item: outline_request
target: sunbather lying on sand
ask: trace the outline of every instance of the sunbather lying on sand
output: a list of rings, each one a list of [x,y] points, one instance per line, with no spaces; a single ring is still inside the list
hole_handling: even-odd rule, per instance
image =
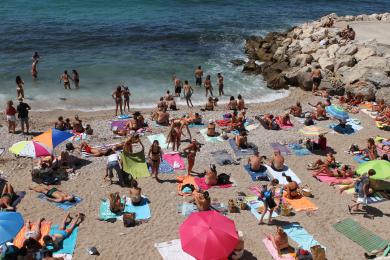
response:
[[[32,239],[38,241],[40,238],[41,234],[40,230],[42,221],[44,220],[44,218],[40,218],[33,226],[32,223],[28,220],[26,221],[25,226],[26,230],[24,234],[24,238],[27,240],[28,239]]]
[[[312,117],[318,121],[325,120],[329,119],[328,118],[326,114],[325,105],[320,102],[315,106],[316,110],[312,115]]]
[[[280,151],[276,151],[275,150],[274,155],[271,161],[271,165],[270,165],[273,170],[278,171],[283,171],[285,169],[285,165],[284,164],[285,160],[283,156],[282,156]]]
[[[0,199],[0,209],[10,210],[11,211],[15,210],[15,208],[11,206],[17,198],[17,195],[14,190],[11,184],[7,183],[6,183],[1,194]]]
[[[377,104],[372,106],[372,111],[380,113],[384,111],[386,107],[386,105],[384,101],[384,99],[379,99],[377,103]]]
[[[80,151],[84,151],[89,154],[95,157],[107,156],[115,152],[114,150],[119,150],[123,147],[123,143],[119,144],[116,145],[111,148],[95,148],[91,147],[88,143],[84,142],[83,141],[78,149],[80,149]]]
[[[47,200],[50,201],[59,203],[68,202],[75,202],[75,198],[74,196],[62,191],[55,187],[51,187],[51,188],[48,186],[41,185],[34,187],[30,186],[29,189],[39,193],[41,193],[47,196]]]
[[[276,119],[276,121],[283,125],[292,125],[292,123],[290,119],[290,117],[288,113],[285,114],[281,116],[277,116]]]
[[[311,170],[320,170],[318,171],[322,173],[326,173],[331,169],[333,169],[337,167],[337,164],[335,158],[332,153],[327,153],[325,161],[323,161],[320,159],[313,163],[308,165],[308,169]]]
[[[267,159],[266,156],[260,156],[258,151],[255,151],[253,155],[251,155],[248,159],[248,163],[250,167],[251,171],[257,172],[264,171],[266,168],[263,163],[263,160]]]
[[[262,118],[262,119],[265,123],[267,127],[267,129],[276,130],[278,130],[280,128],[277,124],[273,115],[271,114],[265,114]]]
[[[211,168],[206,169],[204,173],[205,175],[205,183],[211,186],[216,185],[217,185],[218,181],[218,176],[216,168],[216,167],[214,164],[209,167]]]
[[[300,102],[297,102],[296,105],[292,106],[290,109],[290,114],[296,117],[298,117],[302,118],[303,116],[303,112],[302,107]]]
[[[281,227],[276,227],[276,231],[275,235],[267,234],[266,235],[267,238],[271,241],[275,248],[278,252],[279,255],[281,255],[281,250],[286,249],[287,249],[291,246],[289,246],[288,237],[287,235]]]

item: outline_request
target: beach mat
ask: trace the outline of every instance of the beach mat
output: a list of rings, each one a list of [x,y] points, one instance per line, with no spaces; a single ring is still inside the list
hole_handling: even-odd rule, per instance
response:
[[[274,179],[278,179],[280,185],[284,185],[288,184],[285,177],[281,174],[285,173],[286,176],[290,176],[291,177],[293,181],[298,182],[296,183],[301,184],[301,180],[300,179],[289,167],[285,166],[285,170],[281,172],[273,170],[270,166],[266,165],[265,165],[267,168],[267,172],[268,176],[271,180]]]
[[[147,220],[151,218],[151,214],[149,205],[149,201],[146,197],[142,197],[142,201],[140,205],[136,206],[132,205],[131,200],[130,198],[126,198],[126,203],[125,208],[123,212],[135,213],[135,219],[138,220]],[[100,204],[99,211],[99,219],[102,220],[106,221],[110,219],[120,219],[123,217],[110,211],[109,206],[109,201],[107,200],[102,200]],[[123,199],[122,202],[123,204]]]
[[[188,124],[189,129],[190,128],[198,127],[202,127],[206,124],[203,123],[194,124],[196,123],[190,123],[192,124]]]
[[[334,184],[338,184],[342,183],[346,181],[350,181],[353,179],[349,177],[347,178],[340,178],[319,174],[321,175],[314,176],[316,179],[329,185]]]
[[[360,164],[369,161],[369,158],[368,158],[363,155],[355,155],[353,158],[354,161]]]
[[[340,134],[350,135],[356,133],[362,129],[363,129],[363,127],[359,125],[349,122],[348,121],[345,128],[339,126],[341,125],[334,123],[333,123],[329,125],[329,128],[334,130],[336,132]]]
[[[76,246],[78,233],[78,227],[76,226],[71,234],[64,239],[59,245],[59,249],[52,253],[63,254],[73,254]],[[50,231],[50,235],[52,235],[56,233],[59,229],[59,225],[52,225]]]
[[[246,149],[242,149],[238,148],[236,144],[234,139],[229,139],[229,143],[237,158],[253,155],[254,154],[254,150],[251,148]]]
[[[162,157],[163,157],[163,161],[164,159],[168,164],[172,166],[174,170],[184,170],[186,169],[184,161],[180,154],[176,152],[172,152],[174,153],[164,153]]]
[[[25,224],[16,236],[13,241],[13,244],[18,248],[22,248],[25,240],[25,235],[26,229]],[[51,223],[47,221],[42,221],[40,230],[41,234],[41,236],[39,242],[42,246],[44,244],[43,237],[49,234],[51,226]],[[31,223],[31,227],[32,229],[35,225],[35,223]]]
[[[181,246],[181,241],[178,239],[174,239],[176,240],[173,240],[161,243],[155,243],[154,246],[157,249],[163,260],[197,260],[185,252],[183,250]]]
[[[201,129],[200,132],[200,134],[204,137],[205,141],[215,143],[222,142],[225,140],[220,136],[215,136],[213,137],[207,136],[207,129]]]
[[[286,195],[287,194],[284,194],[283,199],[285,201],[289,204],[290,204],[293,209],[298,212],[301,211],[311,211],[318,210],[318,207],[306,197],[302,196],[298,198],[292,199],[287,198]]]
[[[269,181],[269,178],[266,172],[267,170],[266,168],[262,171],[255,172],[250,169],[250,165],[246,164],[248,165],[244,165],[244,167],[245,171],[249,174],[253,182],[254,181]]]
[[[291,153],[291,152],[288,147],[279,143],[271,143],[270,145],[273,149],[275,151],[279,151],[283,154],[286,155],[290,155]]]
[[[295,254],[293,253],[283,253],[283,251],[281,255],[278,254],[278,251],[274,246],[271,240],[267,239],[269,238],[264,238],[262,241],[264,245],[274,260],[295,260]]]
[[[288,236],[290,238],[298,244],[302,249],[310,251],[310,247],[317,245],[321,245],[316,241],[313,236],[308,233],[303,227],[296,223],[292,223],[287,225],[283,226],[283,229]]]
[[[334,224],[333,226],[336,230],[342,234],[362,247],[366,252],[370,253],[376,250],[381,250],[385,248],[389,243],[389,241],[385,240],[363,227],[357,222],[349,218],[348,218]]]
[[[255,199],[257,200],[254,200],[250,197],[246,197],[245,200],[247,201],[247,205],[249,206],[251,213],[257,220],[260,220],[261,216],[261,213],[258,212],[258,208],[259,208],[265,205],[264,204],[261,200]],[[268,221],[269,215],[269,210],[265,215],[263,221]],[[275,211],[272,214],[273,219],[274,218],[279,216],[278,215]]]
[[[219,151],[212,152],[210,153],[218,165],[222,166],[226,165],[230,165],[234,163],[235,162],[231,155],[226,151],[228,150],[217,150]]]
[[[149,177],[150,175],[146,162],[145,157],[144,151],[139,151],[141,152],[130,154],[125,154],[124,152],[120,153],[120,158],[123,164],[123,171],[130,175],[135,179],[141,178],[144,177]]]
[[[147,136],[148,139],[151,144],[154,143],[152,142],[156,140],[158,141],[161,148],[163,149],[167,149],[168,148],[167,139],[166,141],[166,136],[164,134],[160,133],[161,134],[151,135]]]
[[[177,187],[177,191],[179,195],[184,196],[190,196],[193,194],[183,193],[182,191],[182,187],[187,184],[191,184],[194,185],[195,188],[197,188],[196,181],[195,183],[195,178],[192,176],[184,175],[186,176],[177,176],[177,180],[178,182]]]
[[[111,129],[112,131],[115,127],[118,130],[122,130],[126,129],[126,127],[127,121],[125,120],[117,120],[115,121],[111,121]]]
[[[218,185],[209,185],[205,183],[205,177],[201,177],[203,178],[195,178],[195,182],[198,187],[202,190],[207,190],[211,188],[229,188],[235,185],[232,180],[229,180],[233,183],[230,184]]]
[[[305,146],[304,148],[301,144],[291,143],[293,144],[289,144],[288,146],[296,156],[303,156],[310,155],[311,153]]]
[[[198,210],[195,204],[193,203],[184,202],[178,204],[177,212],[183,215],[184,216],[188,216],[195,212],[198,212]],[[221,213],[222,214],[226,214],[228,211],[227,207],[225,204],[217,202],[212,202],[211,205],[212,209],[217,211]]]
[[[75,196],[75,202],[70,202],[68,201],[60,203],[56,202],[49,201],[47,196],[43,194],[39,194],[37,197],[42,200],[46,201],[55,205],[59,208],[64,209],[62,210],[66,211],[75,206],[83,200],[79,197]]]
[[[158,168],[159,173],[163,174],[167,174],[174,173],[174,169],[167,161],[163,159],[163,161],[162,159],[159,165],[159,170]],[[150,165],[148,165],[148,169],[151,174],[152,170],[152,169]]]

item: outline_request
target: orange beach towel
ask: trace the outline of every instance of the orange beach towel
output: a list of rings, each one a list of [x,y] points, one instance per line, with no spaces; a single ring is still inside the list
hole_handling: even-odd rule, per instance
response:
[[[25,239],[26,226],[24,225],[15,238],[13,242],[14,245],[18,248],[22,248],[24,243]],[[43,241],[43,237],[49,234],[51,226],[51,223],[47,221],[42,221],[40,230],[41,234],[39,242],[43,247],[44,242]],[[31,224],[31,228],[32,228],[37,224],[33,223]]]
[[[197,190],[197,184],[196,186],[195,178],[193,176],[187,175],[185,176],[178,176],[177,179],[178,183],[177,186],[178,194],[182,196],[189,196],[192,194],[184,193],[183,194],[182,189],[183,185],[188,184],[192,184]]]
[[[299,198],[293,199],[289,199],[286,197],[286,193],[285,192],[283,196],[283,200],[284,200],[290,204],[294,209],[296,211],[306,211],[317,210],[318,208],[316,205],[307,198],[303,196],[302,196]]]

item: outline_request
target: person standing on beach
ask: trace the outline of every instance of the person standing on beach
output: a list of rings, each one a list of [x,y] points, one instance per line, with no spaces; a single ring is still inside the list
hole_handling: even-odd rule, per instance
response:
[[[219,96],[223,96],[224,94],[223,87],[224,89],[224,78],[221,73],[218,73],[217,76],[217,82],[219,90]]]
[[[318,64],[312,72],[311,75],[313,83],[313,85],[312,92],[314,93],[318,91],[318,88],[321,82],[322,76],[320,68],[321,68]]]
[[[66,89],[71,89],[70,82],[70,77],[66,69],[63,74],[60,77],[60,82],[63,81],[64,87]]]
[[[163,159],[162,157],[163,153],[158,141],[156,140],[154,140],[152,144],[148,153],[149,161],[150,166],[151,164],[151,173],[152,177],[157,179],[158,180],[159,167],[161,162]]]
[[[10,99],[7,103],[5,111],[6,119],[8,123],[8,129],[9,133],[11,133],[15,134],[16,122],[16,117],[15,115],[17,112],[14,106],[13,105],[13,101],[11,100]]]
[[[193,93],[193,88],[190,86],[188,81],[186,80],[185,79],[185,83],[183,88],[184,94],[188,108],[189,106],[190,108],[190,104],[192,108],[193,106],[192,102],[191,97]]]
[[[22,98],[24,98],[24,82],[19,75],[17,76],[16,77],[16,85],[17,99]]]
[[[31,110],[31,108],[28,104],[23,102],[23,98],[19,98],[19,103],[17,107],[18,117],[21,123],[21,129],[22,133],[29,134],[29,118],[28,113],[29,115],[29,110]],[[24,126],[26,126],[26,133],[24,131]]]
[[[124,111],[126,111],[126,105],[128,109],[128,113],[129,111],[130,113],[129,100],[131,94],[129,90],[128,86],[124,86],[123,92],[121,93],[123,93],[124,103]]]
[[[182,83],[180,79],[175,76],[174,77],[174,85],[175,97],[180,97],[182,88]]]
[[[213,96],[212,89],[211,76],[209,75],[207,75],[205,82],[204,80],[204,85],[206,92],[206,96],[207,98],[210,91],[210,95]]]
[[[118,107],[120,108],[120,112],[121,116],[123,113],[122,106],[123,108],[122,91],[122,87],[120,86],[118,86],[114,92],[112,94],[112,98],[115,100],[116,106],[115,116],[119,115],[118,114]]]
[[[203,71],[201,67],[202,66],[197,66],[199,67],[195,70],[195,74],[196,86],[200,86],[198,87],[202,86],[202,83]]]
[[[79,72],[78,74],[77,70],[73,69],[72,72],[72,80],[74,84],[76,89],[80,88],[79,87]]]
[[[188,164],[188,169],[187,174],[190,175],[194,166],[195,162],[196,155],[199,150],[199,147],[197,143],[196,139],[192,139],[191,143],[185,148],[182,150],[187,154]]]

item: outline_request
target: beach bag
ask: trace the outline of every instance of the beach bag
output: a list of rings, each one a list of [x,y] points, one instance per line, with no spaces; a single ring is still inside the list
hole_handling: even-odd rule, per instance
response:
[[[326,250],[319,245],[315,245],[310,248],[312,256],[312,259],[315,260],[326,260],[325,251]]]
[[[117,214],[121,213],[122,212],[124,208],[124,204],[122,203],[116,203],[121,200],[121,199],[118,192],[114,193],[111,193],[109,196],[109,207],[111,212]]]
[[[136,226],[135,213],[124,213],[123,216],[123,223],[125,227],[132,227]]]
[[[217,180],[218,184],[222,185],[231,184],[230,179],[230,175],[229,175],[225,173],[222,173],[218,175]]]

